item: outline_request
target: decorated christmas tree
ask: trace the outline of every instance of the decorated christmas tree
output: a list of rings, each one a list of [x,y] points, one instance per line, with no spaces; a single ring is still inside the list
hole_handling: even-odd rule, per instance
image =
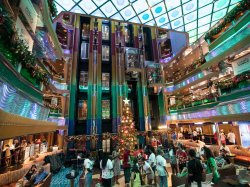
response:
[[[127,98],[124,100],[124,104],[122,112],[121,123],[118,129],[118,144],[120,151],[120,152],[122,156],[126,147],[132,154],[133,152],[137,143],[137,131],[136,131],[133,119],[133,115],[131,111],[131,109],[129,105],[129,101]]]

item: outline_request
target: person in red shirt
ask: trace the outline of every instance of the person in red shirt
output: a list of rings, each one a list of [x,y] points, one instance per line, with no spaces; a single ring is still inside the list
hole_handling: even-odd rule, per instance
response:
[[[125,181],[125,185],[128,186],[130,181],[130,173],[131,175],[130,170],[131,166],[130,165],[130,150],[125,149],[123,157],[123,165],[124,173]]]
[[[187,154],[184,149],[183,145],[181,144],[179,144],[178,147],[178,149],[176,153],[177,161],[179,168],[179,172],[180,172],[182,171],[185,166],[186,168],[186,163],[188,159]]]
[[[138,149],[138,145],[135,145],[135,150],[133,154],[134,157],[136,158],[140,157],[141,151],[140,153],[140,149]]]

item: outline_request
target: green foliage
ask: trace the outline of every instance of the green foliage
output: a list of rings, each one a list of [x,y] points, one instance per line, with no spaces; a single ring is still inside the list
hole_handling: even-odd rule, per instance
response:
[[[240,15],[245,12],[245,11],[250,9],[250,1],[248,0],[242,0],[236,7],[229,12],[218,26],[214,28],[205,35],[205,39],[206,41],[214,39],[212,37],[218,34],[225,28],[227,24],[229,24],[233,21]]]
[[[48,6],[52,17],[55,17],[57,14],[58,13],[55,2],[53,1],[55,0],[48,0]]]
[[[29,51],[27,46],[24,41],[19,38],[15,29],[13,19],[10,14],[1,3],[0,6],[0,15],[2,22],[0,28],[0,51],[15,68],[20,62],[23,66],[23,68],[26,68],[31,75],[33,77],[37,80],[43,82],[44,84],[48,84],[49,77],[42,68],[38,66],[38,61],[34,55]]]

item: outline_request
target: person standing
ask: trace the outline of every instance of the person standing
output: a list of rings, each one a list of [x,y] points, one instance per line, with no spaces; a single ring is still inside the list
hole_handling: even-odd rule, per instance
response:
[[[144,173],[144,177],[146,175],[147,177],[148,185],[152,185],[152,184],[154,177],[154,173],[149,163],[145,161],[147,160],[143,159],[145,158],[141,158],[139,161],[139,165],[143,167],[142,168],[145,174]]]
[[[224,144],[222,143],[226,144],[226,136],[223,129],[221,129],[220,136],[221,143]]]
[[[174,144],[175,144],[177,137],[175,130],[172,135],[172,139]]]
[[[193,133],[193,139],[194,141],[198,139],[197,138],[198,134],[196,130],[194,128]]]
[[[112,187],[111,181],[113,177],[113,165],[111,160],[109,159],[107,154],[105,153],[104,152],[102,160],[100,162],[100,167],[102,171],[102,183],[103,187]]]
[[[183,139],[183,134],[180,130],[178,133],[178,140],[181,139]]]
[[[186,153],[182,144],[180,144],[179,143],[178,148],[176,155],[179,168],[180,173],[186,165],[187,159],[187,153]]]
[[[203,148],[205,157],[207,161],[207,169],[206,167],[207,174],[212,173],[213,175],[213,177],[212,182],[216,184],[216,182],[217,184],[220,178],[220,175],[219,175],[217,166],[213,155],[210,149],[206,147]]]
[[[84,168],[85,176],[84,174],[85,182],[84,187],[91,187],[92,181],[92,176],[93,164],[94,164],[92,160],[89,159],[90,155],[87,151],[86,156],[86,157],[84,161]]]
[[[199,187],[203,186],[201,185],[202,177],[203,168],[200,161],[201,160],[196,159],[196,154],[195,150],[191,149],[190,149],[188,153],[189,158],[188,167],[188,181],[190,185],[193,181],[197,182],[197,186]]]
[[[154,147],[151,147],[150,150],[150,155],[148,159],[148,163],[149,163],[151,167],[154,172],[155,175],[156,167],[156,158],[155,151]]]
[[[15,164],[18,164],[19,160],[19,156],[21,147],[18,139],[15,139],[14,142],[14,150]]]
[[[112,153],[113,162],[114,166],[114,177],[115,183],[119,185],[118,179],[119,179],[120,172],[121,168],[120,160],[119,156],[120,157],[119,151],[119,147],[117,146],[116,148]]]
[[[123,165],[124,173],[125,181],[125,185],[127,186],[129,185],[131,172],[130,171],[131,167],[130,162],[130,151],[125,148],[124,154],[123,157]]]
[[[174,145],[172,144],[170,144],[170,148],[169,152],[170,158],[170,163],[172,170],[172,174],[177,175],[178,172],[177,167],[177,162],[176,153],[176,149]]]
[[[137,158],[134,158],[134,159],[133,163],[134,162],[133,166],[131,170],[131,182],[130,187],[141,187],[141,174],[139,168],[138,162],[136,161],[138,161]]]
[[[5,151],[5,161],[6,167],[9,167],[11,164],[11,152],[10,147],[7,143],[7,145],[5,145],[5,149],[2,151]]]
[[[228,135],[227,136],[229,144],[230,145],[234,145],[235,143],[235,136],[234,132],[230,129]]]
[[[168,183],[167,179],[168,175],[166,162],[165,158],[163,156],[164,152],[162,150],[158,150],[157,152],[156,163],[156,169],[159,177],[159,181],[160,181],[159,187],[168,187]]]

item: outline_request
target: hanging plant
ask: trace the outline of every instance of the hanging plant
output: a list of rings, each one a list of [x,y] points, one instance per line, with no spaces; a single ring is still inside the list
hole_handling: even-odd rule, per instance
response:
[[[248,0],[242,0],[236,7],[229,12],[226,16],[216,27],[211,30],[205,35],[205,39],[206,41],[211,40],[213,40],[215,35],[217,35],[223,31],[223,30],[227,28],[229,24],[231,24],[232,21],[236,20],[239,16],[243,15],[243,14],[245,11],[250,9],[250,1]]]
[[[58,13],[55,2],[53,1],[55,0],[48,0],[48,4],[49,10],[51,14],[52,17],[55,17],[57,14]]]
[[[49,77],[46,73],[41,67],[37,65],[39,63],[38,62],[35,56],[29,51],[27,46],[25,42],[19,38],[15,29],[13,21],[14,20],[10,15],[10,14],[1,3],[0,6],[0,51],[8,60],[15,68],[20,62],[22,64],[24,68],[26,68],[31,75],[33,77],[39,81],[44,83],[46,86],[49,82]]]

